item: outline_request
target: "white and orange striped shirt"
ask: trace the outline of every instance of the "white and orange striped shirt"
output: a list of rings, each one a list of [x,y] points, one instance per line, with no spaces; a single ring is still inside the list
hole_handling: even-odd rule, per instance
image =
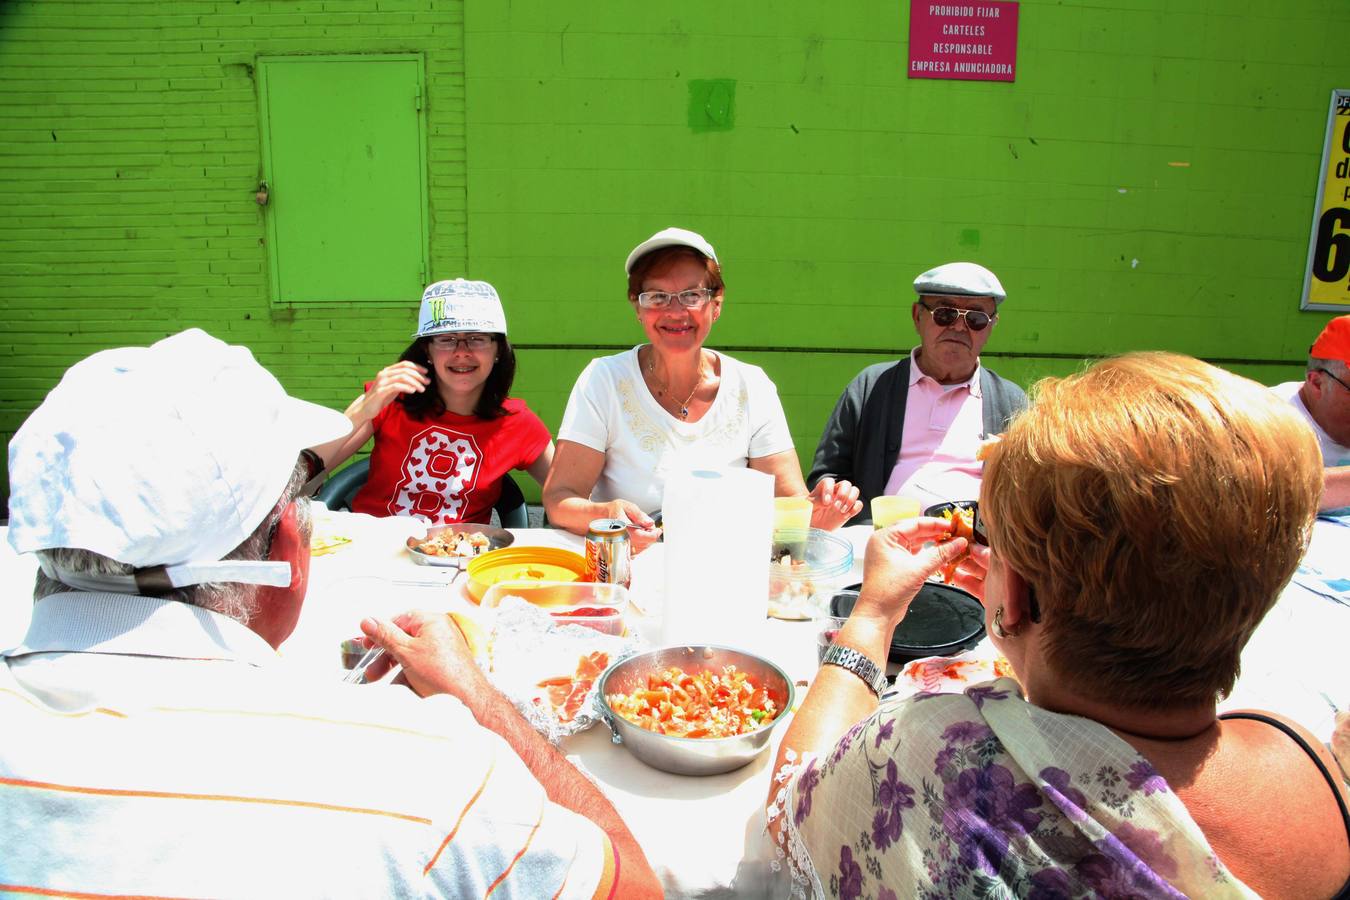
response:
[[[0,893],[85,896],[202,897],[318,896],[591,897],[612,875],[616,860],[607,838],[593,823],[549,801],[543,789],[503,739],[481,727],[453,697],[418,698],[404,687],[348,685],[296,676],[261,638],[233,620],[177,602],[110,594],[68,593],[38,601],[24,645],[4,652],[0,672]]]

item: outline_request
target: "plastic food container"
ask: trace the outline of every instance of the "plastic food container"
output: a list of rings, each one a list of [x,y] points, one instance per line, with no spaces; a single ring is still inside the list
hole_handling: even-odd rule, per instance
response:
[[[465,568],[468,574],[468,591],[475,602],[481,602],[487,590],[496,583],[508,581],[545,582],[568,582],[582,580],[585,572],[585,559],[580,554],[563,549],[539,547],[508,547],[481,555],[470,560]]]
[[[820,529],[811,529],[808,535],[803,559],[794,559],[790,562],[771,561],[768,600],[769,616],[788,619],[803,619],[829,615],[829,602],[835,591],[848,582],[853,566],[853,547],[847,540]]]
[[[497,582],[489,587],[483,595],[482,604],[483,608],[496,608],[506,596],[518,596],[535,606],[548,612],[559,625],[579,625],[606,634],[621,636],[626,631],[624,619],[629,607],[628,591],[623,585],[591,582],[558,582],[523,580]]]

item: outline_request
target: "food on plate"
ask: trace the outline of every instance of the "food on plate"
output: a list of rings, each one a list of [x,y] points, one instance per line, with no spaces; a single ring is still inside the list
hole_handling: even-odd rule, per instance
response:
[[[489,551],[491,545],[488,537],[481,533],[477,532],[447,530],[434,535],[415,545],[418,551],[431,556],[446,557],[473,557]]]
[[[911,661],[902,668],[896,680],[897,685],[906,684],[909,688],[930,693],[959,692],[967,687],[997,678],[1016,677],[1010,663],[1002,655],[989,658],[964,655],[956,658],[930,657]]]
[[[311,540],[311,556],[322,556],[334,552],[341,547],[351,543],[351,538],[346,536],[334,535],[321,536],[315,532]]]
[[[642,728],[669,736],[693,738],[722,738],[751,732],[774,720],[780,711],[761,685],[757,687],[749,676],[728,664],[719,673],[707,670],[692,675],[676,667],[648,674],[646,687],[637,689],[627,694],[612,694],[606,698],[614,712]]]
[[[613,607],[594,607],[582,606],[573,608],[550,611],[550,615],[561,624],[588,628],[604,634],[623,635],[625,628],[620,609]]]
[[[958,537],[966,538],[969,543],[974,543],[975,539],[974,528],[974,510],[968,507],[959,507],[942,510],[942,517],[953,522],[951,534],[939,539],[939,543]],[[952,584],[958,563],[968,554],[963,553],[940,570],[944,583]]]
[[[534,699],[537,704],[546,700],[560,722],[567,723],[575,719],[595,681],[608,665],[610,656],[602,651],[594,651],[580,657],[575,672],[571,677],[561,676],[540,681],[536,687],[543,689],[543,696]]]

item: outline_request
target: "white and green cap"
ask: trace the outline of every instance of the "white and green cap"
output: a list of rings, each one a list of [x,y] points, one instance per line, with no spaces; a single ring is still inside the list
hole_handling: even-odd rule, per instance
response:
[[[458,278],[453,280],[442,280],[429,285],[423,292],[419,314],[418,328],[414,337],[424,337],[435,334],[465,332],[507,333],[506,319],[500,299],[494,287],[486,282]]]

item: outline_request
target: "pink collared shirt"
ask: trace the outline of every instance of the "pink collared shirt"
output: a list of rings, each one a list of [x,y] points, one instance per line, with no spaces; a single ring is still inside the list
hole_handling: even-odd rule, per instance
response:
[[[919,369],[916,348],[911,353],[909,383],[899,456],[886,485],[885,494],[915,497],[926,506],[944,501],[978,499],[983,466],[975,458],[984,432],[980,383],[981,368],[978,364],[968,381],[955,385],[941,385]]]

